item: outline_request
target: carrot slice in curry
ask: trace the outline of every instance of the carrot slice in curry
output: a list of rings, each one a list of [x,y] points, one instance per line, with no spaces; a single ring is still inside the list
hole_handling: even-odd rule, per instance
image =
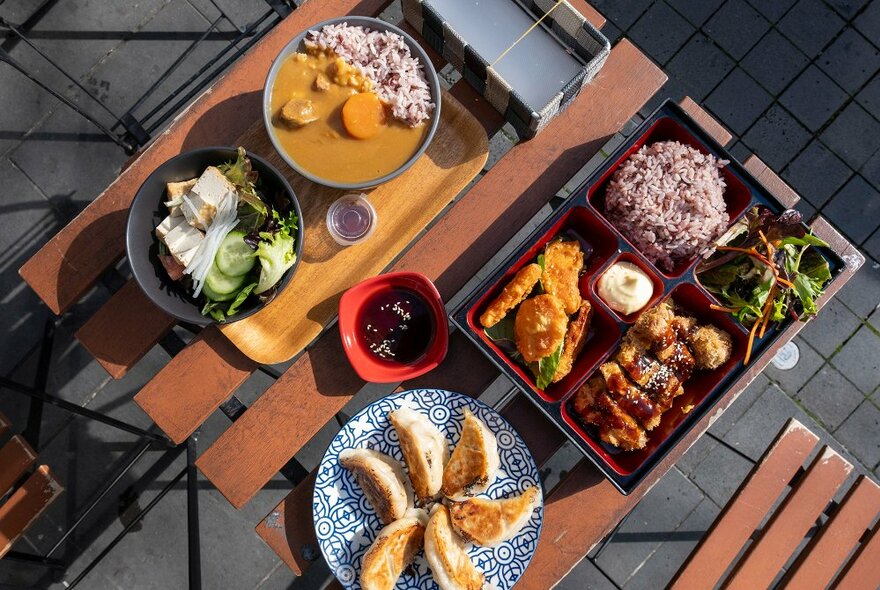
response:
[[[342,121],[347,132],[352,136],[358,139],[367,139],[376,135],[386,124],[385,108],[376,94],[367,92],[353,95],[344,103],[342,110]]]

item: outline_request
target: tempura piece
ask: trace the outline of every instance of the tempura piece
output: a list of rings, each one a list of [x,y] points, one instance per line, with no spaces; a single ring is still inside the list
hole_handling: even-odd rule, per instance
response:
[[[586,342],[589,329],[589,324],[592,313],[592,306],[588,301],[583,300],[579,309],[577,316],[569,323],[562,354],[556,371],[551,382],[555,383],[561,380],[571,371],[575,357],[580,353]]]
[[[568,317],[560,300],[553,295],[543,294],[526,300],[519,307],[515,320],[514,328],[516,345],[526,362],[535,362],[555,352],[562,344],[565,337],[568,321]]]
[[[581,304],[582,299],[578,283],[579,276],[584,264],[584,256],[578,241],[570,240],[560,240],[551,242],[545,247],[544,256],[544,269],[541,280],[544,291],[559,298],[562,302],[566,314],[570,315],[576,312]]]
[[[521,303],[532,290],[541,277],[542,269],[538,264],[529,264],[519,270],[510,282],[503,288],[501,293],[491,302],[485,311],[480,317],[480,322],[483,327],[490,328],[495,325],[505,317],[509,311]]]

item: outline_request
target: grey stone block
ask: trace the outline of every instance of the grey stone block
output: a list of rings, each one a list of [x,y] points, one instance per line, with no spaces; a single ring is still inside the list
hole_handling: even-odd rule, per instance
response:
[[[729,0],[719,9],[705,25],[704,29],[710,37],[736,59],[742,59],[758,42],[770,28],[770,23],[758,12],[744,0]]]
[[[880,192],[872,187],[861,175],[854,175],[824,208],[823,212],[828,219],[837,226],[853,241],[858,244],[866,240],[880,225]]]
[[[848,166],[818,140],[813,139],[807,146],[787,167],[783,174],[784,178],[795,188],[804,200],[808,200],[813,206],[822,207],[840,187],[849,179],[853,172]]]
[[[234,21],[239,28],[245,28],[268,11],[268,7],[264,0],[217,0],[213,2],[209,0],[187,0],[209,21],[213,21],[220,16],[219,8]]]
[[[567,575],[563,578],[555,588],[562,590],[581,590],[587,588],[591,590],[616,590],[617,586],[591,561],[585,558]]]
[[[698,470],[701,463],[713,450],[719,444],[713,437],[706,435],[702,435],[696,441],[676,463],[676,466],[685,476],[690,477]]]
[[[827,0],[830,5],[842,16],[846,19],[850,19],[858,13],[867,1],[868,0]]]
[[[840,345],[854,333],[860,324],[859,318],[840,302],[833,299],[823,307],[815,318],[809,320],[801,332],[801,336],[821,354],[826,358],[830,358]]]
[[[836,369],[830,365],[826,365],[797,393],[797,398],[808,412],[820,419],[826,428],[833,430],[841,424],[864,399],[860,391]]]
[[[854,29],[847,27],[821,55],[816,62],[834,80],[850,93],[854,93],[866,83],[880,66],[880,51]]]
[[[515,140],[509,137],[502,129],[492,136],[489,142],[489,154],[484,169],[486,171],[490,170],[515,144]]]
[[[809,56],[817,55],[838,33],[844,27],[844,22],[839,16],[820,0],[799,0],[795,6],[781,19],[778,25],[778,29],[798,46],[805,53]]]
[[[834,433],[835,437],[857,458],[870,469],[876,467],[880,458],[880,439],[877,435],[880,430],[880,411],[870,400],[865,400]]]
[[[863,266],[835,296],[839,299],[860,317],[864,319],[868,318],[876,309],[880,308],[880,263],[868,258]]]
[[[672,59],[666,68],[669,73],[679,79],[691,97],[698,102],[703,100],[721,81],[734,66],[734,61],[722,51],[706,36],[701,33],[697,33],[687,43]]]
[[[880,189],[880,149],[863,165],[861,172],[862,176],[872,184],[874,188]]]
[[[722,437],[724,441],[753,461],[757,461],[789,418],[796,417],[805,424],[809,424],[813,421],[777,386],[771,385],[764,393],[748,410],[731,430]]]
[[[662,542],[666,540],[702,499],[702,494],[693,484],[676,469],[672,469],[656,484],[631,512],[624,523],[614,534],[609,542],[594,561],[610,579],[620,586],[628,580],[637,567],[647,559]]]
[[[717,444],[708,454],[697,469],[689,477],[717,506],[723,507],[740,484],[751,470],[753,463],[746,458],[721,444]]]
[[[296,577],[284,562],[279,561],[273,570],[262,581],[258,583],[254,590],[289,590]]]
[[[810,65],[780,97],[780,102],[789,110],[810,130],[814,132],[823,126],[833,114],[837,112],[847,99],[847,93],[815,65]]]
[[[876,260],[880,258],[880,229],[878,229],[863,245],[864,250],[872,257]],[[877,316],[876,311],[873,315]]]
[[[783,370],[776,367],[771,362],[763,373],[775,382],[788,394],[793,397],[817,372],[824,362],[821,356],[802,338],[796,337],[793,343],[798,346],[799,354],[799,359],[796,365],[790,369]]]
[[[617,26],[625,31],[630,28],[647,9],[653,4],[654,0],[597,0],[591,3],[598,11],[609,19]]]
[[[870,2],[863,12],[854,19],[853,23],[859,31],[877,46],[880,46],[880,6],[875,2]]]
[[[694,27],[678,13],[673,10],[664,2],[655,2],[629,31],[628,36],[654,60],[661,65],[665,65],[685,43],[694,31]]]
[[[873,79],[856,95],[855,99],[860,104],[870,113],[876,118],[880,119],[880,75],[875,75]]]
[[[867,326],[862,326],[856,333],[830,361],[865,394],[871,393],[880,383],[880,337]]]
[[[846,162],[856,169],[860,168],[880,147],[880,123],[859,105],[852,101],[821,134],[821,140]]]
[[[796,0],[774,0],[771,2],[764,0],[749,0],[752,5],[770,21],[775,23],[795,4]]]
[[[725,126],[738,135],[745,133],[772,102],[772,96],[765,91],[760,85],[743,70],[738,67],[733,70],[709,96],[704,104],[716,115]]]
[[[771,107],[751,128],[742,138],[743,142],[748,146],[769,166],[775,170],[781,170],[807,143],[811,138],[811,134],[787,111],[777,104]]]
[[[704,24],[718,9],[722,5],[724,0],[673,0],[670,4],[676,10],[684,16],[693,24],[698,27]]]
[[[798,75],[810,61],[797,47],[772,28],[745,57],[741,63],[742,67],[767,89],[774,94],[778,94]]]
[[[765,374],[759,374],[737,398],[733,403],[709,428],[709,432],[717,436],[722,437],[733,427],[770,385],[770,381]]]
[[[652,590],[666,586],[678,571],[712,524],[719,513],[721,509],[708,499],[703,499],[675,531],[634,574],[624,586],[624,590]]]

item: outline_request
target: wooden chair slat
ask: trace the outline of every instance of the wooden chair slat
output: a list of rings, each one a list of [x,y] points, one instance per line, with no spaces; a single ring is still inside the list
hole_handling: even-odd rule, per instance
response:
[[[258,368],[255,362],[245,356],[213,326],[209,326],[154,376],[133,399],[175,443],[181,444]]]
[[[4,496],[22,476],[37,461],[37,454],[22,436],[15,434],[0,450],[0,497]]]
[[[809,587],[823,588],[828,587],[862,537],[869,529],[880,511],[880,487],[869,478],[861,475],[841,503],[838,509],[799,556],[797,561],[789,568],[785,581],[785,587],[793,590]]]
[[[21,535],[42,512],[63,492],[63,488],[46,465],[41,465],[10,497],[0,508],[0,557],[4,556]]]
[[[876,525],[869,537],[850,561],[835,583],[834,588],[838,590],[876,590],[880,585],[880,525]]]
[[[818,437],[796,420],[790,420],[777,440],[766,452],[755,468],[733,496],[702,540],[694,550],[671,583],[671,588],[682,589],[704,586],[711,587],[718,582],[799,469],[818,443]]]
[[[824,447],[823,451],[817,456],[764,528],[757,540],[752,543],[727,580],[727,588],[746,590],[762,587],[769,587],[832,499],[837,491],[852,471],[853,466],[829,447]]]
[[[755,155],[750,155],[743,164],[744,168],[748,171],[778,200],[787,208],[793,208],[800,200],[800,196],[771,169]]]
[[[539,136],[517,146],[491,169],[452,209],[395,264],[392,270],[417,270],[435,281],[445,298],[457,292],[496,251],[545,204],[547,200],[612,134],[618,130],[665,81],[665,75],[631,44],[623,40],[614,50],[594,83],[583,90],[582,95]],[[233,505],[240,506],[249,500],[293,454],[331,418],[362,385],[344,359],[337,333],[328,332],[287,370],[293,377],[286,377],[265,393],[196,463],[203,472]],[[481,382],[483,375],[469,367],[480,362],[466,343],[450,343],[450,356],[461,346],[468,354],[467,369],[453,373],[455,386],[464,391],[461,378],[474,376]],[[437,370],[406,386],[426,382],[439,387]],[[558,158],[551,173],[541,173],[546,162]],[[229,469],[245,456],[247,469]],[[571,123],[571,129],[561,138],[555,131]],[[292,431],[288,437],[277,434]],[[597,92],[604,93],[600,102]]]
[[[123,256],[125,247],[124,234],[129,205],[143,182],[159,165],[180,152],[204,146],[228,144],[240,136],[261,116],[261,96],[266,73],[272,61],[293,35],[318,22],[342,14],[374,15],[390,4],[390,0],[337,0],[333,2],[308,2],[278,24],[251,50],[235,62],[225,74],[188,107],[182,115],[173,121],[165,132],[74,220],[60,231],[20,268],[20,274],[54,313],[60,314],[81,298],[108,268]]]
[[[731,142],[733,137],[731,133],[692,99],[688,96],[679,101],[679,106],[684,110],[711,136],[722,146],[726,146]]]
[[[132,278],[104,304],[76,333],[77,339],[107,371],[115,379],[121,378],[162,338],[168,333],[175,324],[175,320],[151,302]]]

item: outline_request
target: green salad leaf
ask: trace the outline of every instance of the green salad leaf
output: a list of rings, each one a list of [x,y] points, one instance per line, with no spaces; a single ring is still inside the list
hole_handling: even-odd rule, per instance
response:
[[[268,209],[265,203],[258,193],[256,187],[256,182],[259,174],[252,168],[252,164],[243,147],[238,147],[237,158],[234,162],[228,162],[217,167],[230,182],[236,186],[240,200],[238,210],[239,223],[238,227],[246,231],[252,231],[263,225],[268,215]]]
[[[298,220],[296,215],[292,212],[285,218],[281,218],[276,209],[272,211],[272,229],[260,232],[256,253],[261,267],[259,281],[253,292],[257,294],[264,293],[277,284],[285,272],[293,266],[296,261],[295,246],[295,238]]]
[[[550,385],[555,374],[561,357],[564,346],[564,341],[555,352],[548,356],[541,359],[537,362],[529,363],[528,366],[536,378],[536,385],[539,389],[544,390]]]

